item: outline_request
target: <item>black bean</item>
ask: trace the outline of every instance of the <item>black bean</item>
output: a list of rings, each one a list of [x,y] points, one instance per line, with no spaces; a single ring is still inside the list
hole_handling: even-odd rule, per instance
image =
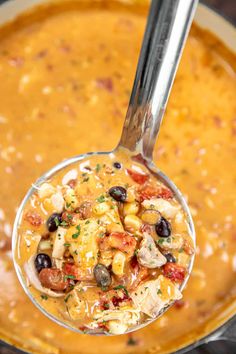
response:
[[[49,232],[52,232],[56,231],[61,221],[62,221],[61,214],[57,213],[53,213],[48,219],[46,223],[47,227]]]
[[[110,196],[117,201],[121,202],[125,202],[127,195],[126,189],[120,186],[115,186],[111,188],[110,187],[109,192]]]
[[[108,270],[105,266],[101,264],[97,264],[94,268],[94,276],[98,286],[102,288],[107,288],[111,283],[111,276]]]
[[[169,237],[171,234],[171,226],[168,220],[167,220],[163,217],[162,216],[160,220],[155,226],[155,228],[156,232],[159,237]]]
[[[170,253],[168,253],[164,255],[167,261],[167,262],[172,263],[176,263],[176,258]]]
[[[113,166],[117,169],[121,169],[122,165],[118,162],[114,162]]]
[[[47,268],[51,268],[52,266],[51,260],[49,256],[48,255],[43,253],[39,253],[36,257],[34,262],[35,264],[35,266],[38,272],[40,272],[42,269]]]

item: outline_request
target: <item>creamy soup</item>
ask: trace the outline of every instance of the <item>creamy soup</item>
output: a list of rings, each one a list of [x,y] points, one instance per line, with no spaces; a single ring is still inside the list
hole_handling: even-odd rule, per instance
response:
[[[65,1],[64,5],[38,11],[11,24],[1,31],[0,52],[0,169],[1,173],[0,212],[0,270],[1,274],[0,291],[0,329],[1,337],[20,347],[35,353],[97,353],[101,350],[106,353],[170,352],[208,332],[229,316],[225,310],[235,302],[236,257],[235,192],[236,176],[235,172],[236,140],[236,94],[235,57],[216,38],[194,26],[189,37],[174,85],[154,154],[155,163],[176,183],[186,196],[191,207],[197,234],[197,253],[194,269],[182,300],[158,320],[151,325],[130,335],[102,338],[76,334],[53,323],[38,311],[24,293],[16,277],[12,264],[10,239],[16,209],[31,183],[45,171],[64,158],[88,151],[111,150],[119,140],[133,80],[146,20],[147,8],[129,5],[103,6],[82,6]]]

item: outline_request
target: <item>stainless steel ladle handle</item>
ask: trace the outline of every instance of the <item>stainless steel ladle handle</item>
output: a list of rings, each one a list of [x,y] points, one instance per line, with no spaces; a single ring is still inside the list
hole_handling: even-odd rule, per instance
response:
[[[198,0],[152,0],[147,24],[131,96],[121,138],[119,145],[142,154],[147,159],[152,159],[152,155],[155,142],[163,116],[176,71],[185,41],[190,28]]]

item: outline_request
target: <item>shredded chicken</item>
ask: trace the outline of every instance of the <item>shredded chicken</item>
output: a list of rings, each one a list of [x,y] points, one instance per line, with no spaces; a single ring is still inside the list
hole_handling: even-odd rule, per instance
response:
[[[182,295],[177,286],[176,286],[168,279],[161,274],[157,279],[145,282],[138,286],[139,287],[130,294],[130,295],[136,307],[141,311],[149,316],[153,318],[157,317],[164,308],[170,304],[174,300],[182,299]]]
[[[144,231],[143,235],[143,239],[141,243],[141,246],[138,252],[137,258],[139,263],[143,266],[147,267],[148,268],[155,268],[160,267],[165,264],[167,260],[166,259],[164,255],[160,252],[155,243],[151,235]]]

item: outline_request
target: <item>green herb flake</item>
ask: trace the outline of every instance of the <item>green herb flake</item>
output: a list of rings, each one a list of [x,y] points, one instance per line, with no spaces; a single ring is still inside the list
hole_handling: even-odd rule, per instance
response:
[[[90,222],[90,220],[86,220],[85,224],[89,224]]]
[[[95,168],[96,173],[98,173],[101,169],[102,168],[100,164],[97,164]]]
[[[119,285],[115,287],[112,289],[117,290],[123,290],[127,296],[129,296],[128,292],[125,286],[121,285]]]
[[[58,216],[57,218],[56,216],[54,220],[57,227],[61,224],[60,223]]]
[[[85,177],[87,178],[84,178],[82,182],[88,182],[89,181],[89,177]]]
[[[68,226],[68,223],[67,222],[63,220],[60,224],[60,226]]]
[[[109,309],[109,307],[110,307],[108,303],[105,303],[104,306],[105,309]]]
[[[165,241],[165,239],[163,237],[161,240],[160,238],[157,242],[157,244],[162,245]]]
[[[66,202],[66,208],[70,208],[71,207],[71,203]]]
[[[65,297],[64,302],[67,303],[68,299],[73,295],[69,294]]]
[[[69,247],[70,245],[70,243],[64,243],[65,248],[66,247]]]
[[[79,237],[80,233],[77,232],[77,233],[72,234],[72,238],[75,239],[77,239]]]
[[[178,251],[179,253],[183,253],[184,251],[183,247],[182,249],[181,247]]]
[[[76,228],[79,234],[80,234],[81,230],[81,226],[79,225],[77,225]]]
[[[157,292],[158,295],[162,294],[162,293],[161,289],[158,289]]]
[[[152,245],[150,244],[149,243],[148,247],[151,252],[152,250]]]
[[[103,195],[99,196],[96,200],[100,203],[104,202],[105,201],[105,197],[106,196]]]
[[[67,279],[75,279],[75,276],[73,275],[65,275],[64,278],[65,282]]]
[[[41,298],[44,300],[47,300],[48,298],[49,297],[45,294],[41,294]]]

